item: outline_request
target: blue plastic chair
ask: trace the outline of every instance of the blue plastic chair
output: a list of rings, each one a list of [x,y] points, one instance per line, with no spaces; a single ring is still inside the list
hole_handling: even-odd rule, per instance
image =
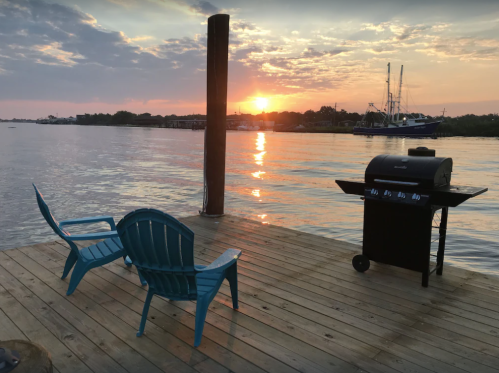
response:
[[[127,258],[122,244],[118,236],[114,220],[111,216],[101,216],[68,220],[58,222],[51,213],[42,195],[37,188],[35,184],[32,184],[35,190],[38,206],[44,218],[57,235],[67,242],[71,250],[65,264],[61,279],[65,279],[74,265],[74,269],[70,281],[67,295],[71,295],[76,289],[79,283],[84,276],[86,272],[93,268],[98,267],[111,262],[121,257]],[[71,225],[95,223],[97,222],[105,222],[109,224],[111,229],[110,231],[95,233],[72,235],[63,227]],[[79,250],[74,241],[89,240],[96,240],[103,239],[105,240],[93,245]],[[131,265],[131,261],[126,261],[127,265]],[[147,284],[141,279],[142,285]]]
[[[153,295],[158,295],[176,301],[197,300],[196,311],[194,347],[200,346],[205,320],[209,305],[215,296],[225,278],[229,281],[232,296],[233,308],[238,310],[237,269],[237,260],[241,254],[241,250],[229,249],[208,266],[194,264],[194,233],[186,226],[168,214],[152,209],[139,209],[128,214],[118,223],[117,230],[126,252],[133,262],[138,271],[147,282],[149,287],[143,310],[141,321],[137,337],[143,334],[149,308]]]

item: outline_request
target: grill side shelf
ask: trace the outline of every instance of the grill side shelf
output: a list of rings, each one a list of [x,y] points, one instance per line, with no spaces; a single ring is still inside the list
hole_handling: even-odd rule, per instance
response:
[[[488,191],[488,188],[476,187],[468,186],[450,185],[445,187],[436,189],[431,193],[431,204],[434,205],[456,207],[470,198],[475,197]]]
[[[350,180],[335,180],[336,182],[340,187],[343,191],[344,193],[349,194],[364,196],[365,188],[365,182],[361,179],[352,179]]]

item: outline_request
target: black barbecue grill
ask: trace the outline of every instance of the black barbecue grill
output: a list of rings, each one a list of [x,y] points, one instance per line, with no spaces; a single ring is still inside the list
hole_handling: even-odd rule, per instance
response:
[[[384,155],[375,156],[366,168],[364,180],[335,180],[345,193],[363,196],[364,208],[363,253],[354,257],[352,263],[357,271],[364,272],[370,267],[370,260],[422,272],[422,285],[427,288],[429,275],[435,271],[441,276],[443,268],[448,211],[448,207],[456,207],[468,199],[486,192],[488,188],[450,185],[453,163],[451,158],[439,158],[427,155],[435,152],[425,148],[411,149],[409,154],[424,154],[406,156]],[[439,232],[436,267],[430,271],[432,228],[437,228]]]

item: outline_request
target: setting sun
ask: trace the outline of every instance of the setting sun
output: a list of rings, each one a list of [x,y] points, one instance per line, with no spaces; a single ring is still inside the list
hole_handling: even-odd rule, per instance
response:
[[[263,111],[264,110],[267,108],[268,104],[268,99],[266,98],[261,97],[257,97],[255,100],[255,104],[258,109]]]

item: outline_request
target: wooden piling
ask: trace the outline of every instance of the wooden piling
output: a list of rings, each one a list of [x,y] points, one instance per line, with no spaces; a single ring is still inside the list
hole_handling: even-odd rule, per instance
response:
[[[226,119],[227,97],[228,63],[229,23],[230,15],[218,14],[208,18],[207,77],[207,121],[205,135],[204,182],[204,197],[202,215],[209,216],[219,216],[224,214],[225,159],[226,149]]]

